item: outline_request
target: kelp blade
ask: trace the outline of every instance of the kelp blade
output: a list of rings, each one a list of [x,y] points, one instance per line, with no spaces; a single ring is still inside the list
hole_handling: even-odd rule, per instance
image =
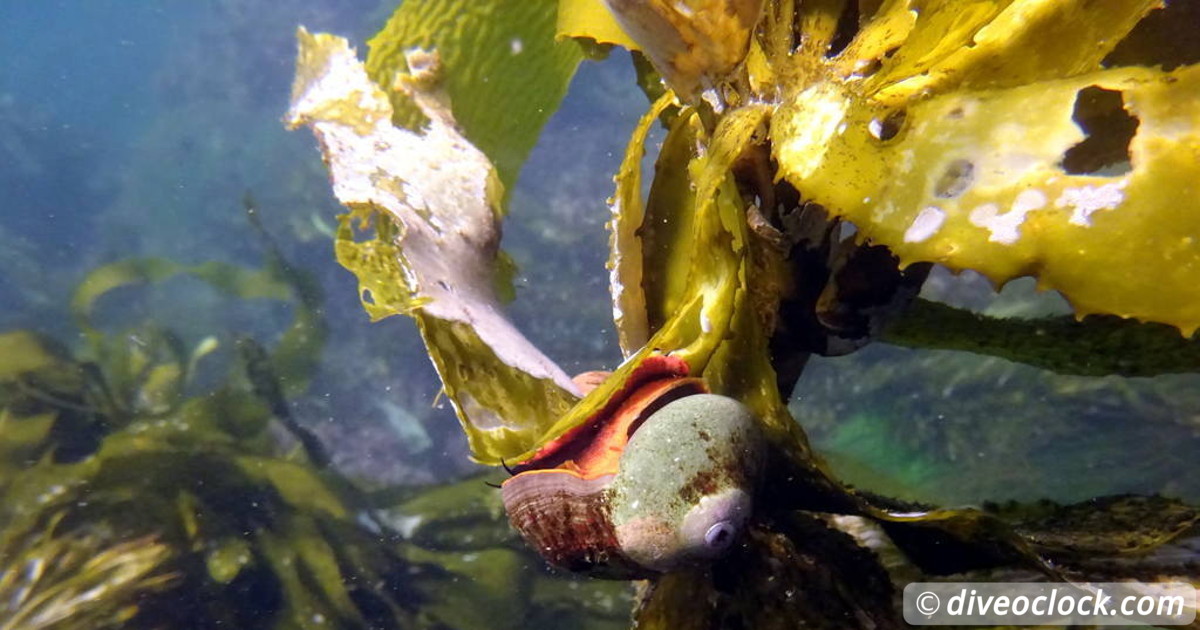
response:
[[[614,319],[619,345],[624,356],[628,357],[645,344],[650,335],[644,283],[644,275],[657,271],[652,267],[646,269],[643,261],[645,218],[645,204],[642,199],[642,163],[648,134],[661,113],[671,105],[673,97],[667,94],[658,99],[639,121],[628,143],[625,155],[614,179],[616,189],[608,204],[612,215],[609,225],[610,239],[610,254],[608,262]]]
[[[1189,337],[1200,325],[1200,163],[1199,66],[1183,66],[1170,71],[1136,67],[1101,70],[1100,62],[1156,3],[1126,0],[1096,11],[1079,2],[1022,2],[930,3],[911,21],[902,3],[886,3],[841,55],[824,66],[819,76],[796,74],[772,123],[771,136],[782,175],[804,195],[856,224],[864,237],[890,247],[905,263],[930,262],[979,271],[998,284],[1023,275],[1036,276],[1040,287],[1062,291],[1080,317],[1095,312],[1170,324]],[[880,66],[868,79],[854,74],[873,64]]]
[[[583,38],[592,40],[597,43],[619,45],[631,51],[639,50],[638,46],[621,27],[602,0],[558,0],[556,33],[558,37]]]
[[[404,0],[381,31],[370,40],[366,65],[369,76],[386,91],[393,105],[395,123],[414,131],[427,121],[424,112],[401,90],[395,89],[394,81],[409,70],[404,56],[412,47],[438,51],[445,70],[443,86],[450,100],[454,117],[472,143],[491,159],[507,189],[513,187],[523,163],[536,142],[542,127],[559,105],[584,53],[575,41],[556,41],[556,0]]]
[[[339,201],[353,210],[339,227],[337,245],[338,260],[359,277],[365,305],[374,318],[399,313],[416,316],[427,347],[470,440],[475,459],[492,465],[534,447],[538,437],[575,401],[571,380],[533,345],[504,317],[492,283],[497,267],[501,194],[499,182],[489,159],[459,133],[439,86],[439,64],[436,53],[410,53],[408,66],[417,66],[416,74],[403,80],[410,96],[430,122],[421,134],[393,126],[391,104],[381,89],[371,81],[345,40],[327,35],[311,35],[301,29],[299,62],[288,124],[311,126],[320,141]],[[373,223],[374,236],[359,240],[353,222]]]

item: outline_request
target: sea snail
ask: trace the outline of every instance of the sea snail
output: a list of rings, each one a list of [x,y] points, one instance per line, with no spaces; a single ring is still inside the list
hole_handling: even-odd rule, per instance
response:
[[[699,378],[673,378],[655,381],[637,388],[587,436],[587,444],[557,448],[555,453],[537,459],[537,468],[524,465],[502,485],[503,500],[512,526],[551,564],[572,571],[611,579],[638,579],[695,565],[719,557],[733,545],[751,513],[755,485],[760,472],[765,442],[750,411],[735,399],[707,393]]]

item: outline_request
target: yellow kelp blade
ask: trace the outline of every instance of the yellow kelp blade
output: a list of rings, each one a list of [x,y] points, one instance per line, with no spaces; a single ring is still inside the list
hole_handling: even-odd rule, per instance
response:
[[[444,94],[436,90],[436,55],[411,54],[407,64],[420,73],[404,83],[430,123],[422,134],[393,126],[391,104],[381,89],[372,82],[344,39],[299,31],[299,61],[288,125],[309,125],[319,139],[338,200],[352,209],[354,218],[343,218],[337,241],[339,261],[359,276],[364,303],[374,318],[402,312],[416,317],[428,350],[470,440],[475,459],[497,465],[501,459],[534,447],[536,440],[575,400],[570,379],[504,318],[492,284],[498,250],[501,189],[490,160],[458,133]],[[374,220],[375,238],[358,239],[351,222]]]
[[[603,0],[559,0],[556,29],[556,37],[565,37],[590,39],[600,44],[611,44],[621,46],[631,51],[641,50],[638,46],[620,26]]]
[[[866,83],[862,90],[878,101],[893,104],[929,93],[943,93],[963,86],[978,89],[1018,86],[1036,81],[1072,76],[1092,71],[1147,12],[1161,3],[1156,0],[1112,0],[1099,7],[1083,0],[938,0],[922,3],[901,46]],[[877,22],[897,26],[904,24],[903,14],[913,15],[911,3],[890,3],[879,14]],[[867,27],[860,39],[886,36]],[[846,58],[845,63],[858,63],[856,59]],[[862,53],[852,46],[848,53]]]
[[[906,107],[901,126],[883,134],[897,110],[873,104],[832,83],[812,86],[783,105],[773,120],[772,137],[782,173],[800,192],[857,224],[863,236],[891,248],[905,264],[921,261],[939,262],[953,269],[975,269],[998,283],[1023,275],[1036,275],[1041,287],[1060,290],[1080,314],[1105,313],[1174,325],[1188,336],[1200,325],[1200,158],[1200,65],[1167,72],[1141,68],[1119,69],[1000,90],[952,92]]]
[[[616,254],[660,262],[663,251],[681,255],[673,260],[686,263],[667,267],[674,276],[670,284],[680,292],[667,294],[657,289],[652,297],[655,303],[647,305],[652,313],[661,313],[664,302],[672,305],[669,316],[640,349],[628,358],[612,375],[553,425],[537,443],[545,444],[594,417],[648,357],[664,352],[686,362],[691,374],[704,377],[714,392],[737,397],[751,407],[770,433],[788,448],[805,443],[779,396],[764,337],[750,301],[747,286],[749,248],[744,204],[729,172],[735,160],[761,131],[770,108],[759,105],[729,112],[710,138],[700,138],[707,146],[701,155],[680,164],[696,183],[695,202],[656,208],[654,222],[679,223],[688,229],[671,229],[655,237],[653,254],[641,252],[641,241],[621,241],[639,249]],[[678,119],[695,118],[695,111],[686,108]],[[684,131],[672,131],[693,140],[696,130]],[[532,455],[532,451],[515,458],[518,462]],[[676,216],[667,216],[669,207],[680,213]]]
[[[678,245],[687,242],[694,230],[696,193],[687,167],[696,157],[700,140],[705,134],[698,116],[692,111],[687,115],[676,116],[670,125],[655,162],[654,176],[647,199],[645,216],[636,228],[641,247],[634,257],[640,259],[643,269],[641,285],[644,297],[648,330],[655,333],[673,316],[686,295],[689,270],[694,261],[692,248]]]
[[[11,382],[24,373],[51,367],[63,362],[60,352],[53,348],[48,340],[30,331],[18,330],[0,333],[0,382]]]
[[[702,298],[702,307],[695,322],[677,317],[670,318],[656,337],[665,336],[672,342],[669,347],[680,348],[680,354],[696,369],[707,369],[709,361],[732,327],[737,310],[746,307],[745,293],[747,246],[747,230],[744,205],[733,181],[731,170],[734,162],[751,142],[769,115],[771,109],[764,105],[754,105],[732,111],[722,118],[702,154],[688,165],[690,178],[695,184],[695,203],[692,234],[680,234],[677,242],[656,244],[661,248],[682,248],[692,254],[687,282],[688,292]],[[696,299],[685,297],[682,301],[685,305]],[[680,335],[680,330],[688,330],[690,335]],[[694,323],[700,330],[688,329]]]
[[[736,213],[741,207],[721,211],[716,192],[728,175],[729,160],[725,162],[725,171],[718,165],[703,169],[706,175],[698,189],[708,202],[697,204],[693,230],[680,234],[678,240],[664,246],[677,247],[691,253],[691,264],[687,270],[687,291],[671,318],[653,336],[602,383],[553,425],[537,443],[544,444],[591,419],[625,383],[646,358],[657,353],[671,354],[685,361],[692,375],[702,375],[714,351],[729,332],[735,310],[744,251],[730,245],[745,238],[739,231],[743,225],[722,219],[723,214]],[[627,242],[632,251],[613,253],[622,256],[641,257],[641,243]],[[532,450],[516,458],[520,461],[534,454]],[[689,110],[679,115],[692,116],[693,112]],[[721,151],[719,155],[728,155],[730,151]]]
[[[647,136],[660,114],[675,101],[673,95],[666,93],[641,118],[628,143],[625,155],[614,179],[616,189],[609,203],[612,218],[609,224],[610,238],[610,255],[607,265],[610,272],[610,290],[612,297],[614,322],[618,335],[618,340],[623,356],[628,357],[645,344],[649,337],[646,303],[643,286],[644,267],[642,257],[642,236],[640,232],[644,226],[645,208],[642,198],[642,164]]]

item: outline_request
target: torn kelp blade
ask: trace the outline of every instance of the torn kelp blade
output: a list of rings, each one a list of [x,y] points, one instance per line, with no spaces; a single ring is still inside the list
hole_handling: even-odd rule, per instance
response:
[[[862,236],[890,248],[904,264],[936,262],[955,270],[975,269],[998,285],[1027,274],[1038,278],[1039,288],[1060,290],[1080,316],[1096,313],[1170,324],[1189,337],[1200,323],[1200,164],[1193,158],[1200,144],[1200,111],[1194,99],[1200,91],[1200,66],[1186,66],[1170,72],[1145,68],[1123,68],[999,89],[953,91],[895,107],[860,94],[854,85],[829,80],[798,91],[782,104],[772,120],[771,136],[781,175],[806,196],[826,207],[832,215],[853,221]]]
[[[308,125],[320,141],[336,197],[352,211],[341,219],[336,244],[338,260],[358,276],[363,305],[374,318],[397,314],[413,316],[469,440],[474,458],[487,465],[518,458],[534,449],[550,427],[576,402],[575,388],[565,373],[522,335],[505,316],[495,288],[503,191],[489,158],[460,134],[440,84],[440,63],[437,54],[413,50],[406,61],[412,73],[399,83],[431,122],[418,133],[392,125],[392,105],[383,89],[371,81],[345,39],[300,30],[296,81],[286,122],[292,127]]]

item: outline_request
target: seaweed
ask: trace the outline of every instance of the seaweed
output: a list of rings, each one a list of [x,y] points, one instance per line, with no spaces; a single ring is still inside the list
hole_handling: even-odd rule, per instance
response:
[[[639,77],[654,100],[632,133],[612,198],[610,274],[614,315],[624,362],[593,389],[581,393],[497,309],[498,238],[504,200],[493,184],[495,173],[513,169],[495,142],[527,146],[522,133],[506,139],[472,127],[479,96],[466,85],[484,69],[505,66],[501,47],[474,47],[468,30],[433,23],[428,3],[404,4],[373,46],[364,68],[343,39],[302,31],[288,126],[312,126],[330,168],[335,193],[348,210],[339,233],[338,260],[357,274],[364,305],[374,317],[400,313],[414,317],[479,462],[521,462],[597,415],[645,363],[670,355],[717,392],[752,408],[773,447],[752,529],[737,552],[700,570],[674,572],[640,586],[634,620],[642,628],[900,626],[891,595],[901,576],[991,576],[1008,570],[1047,580],[1195,577],[1194,562],[1156,573],[1156,552],[1195,536],[1195,508],[1160,497],[1105,497],[1070,505],[942,508],[855,489],[839,479],[813,451],[786,403],[812,356],[847,356],[875,341],[991,354],[1068,374],[1143,375],[1196,371],[1194,333],[1200,325],[1200,234],[1196,234],[1197,67],[1182,47],[1179,62],[1149,53],[1145,29],[1167,29],[1149,0],[1094,7],[1084,2],[809,2],[742,0],[560,1],[557,33],[587,51],[615,44],[641,51]],[[1064,295],[1078,319],[1002,320],[916,299],[934,265],[980,273],[998,286],[1024,275]],[[660,121],[667,127],[646,198],[641,167],[651,128]],[[411,29],[442,29],[431,50],[399,52]],[[498,18],[478,28],[483,42],[508,25]],[[547,88],[540,107],[552,108],[562,93]],[[473,15],[487,15],[499,2],[474,4]],[[514,115],[521,110],[502,98],[497,110]],[[886,555],[908,568],[880,563]]]
[[[516,628],[541,615],[572,626],[623,627],[628,617],[628,593],[618,584],[564,588],[556,575],[525,572],[533,557],[508,529],[497,493],[477,477],[433,488],[386,488],[368,492],[330,465],[329,449],[293,413],[288,398],[304,391],[326,335],[320,312],[322,298],[309,277],[288,263],[264,231],[265,264],[257,269],[216,262],[189,266],[161,258],[123,260],[94,269],[79,284],[72,303],[84,342],[77,352],[27,330],[0,334],[0,525],[0,595],[4,602],[2,627],[66,630],[89,628]],[[206,335],[193,346],[155,323],[109,332],[92,321],[111,293],[137,285],[166,283],[185,274],[200,278],[234,300],[272,299],[292,304],[292,321],[271,346],[245,335],[227,335],[235,352],[223,378],[206,387],[195,376],[220,355],[221,335]],[[590,594],[593,604],[582,610],[571,603],[582,593]]]
[[[441,77],[452,100],[454,118],[481,151],[490,157],[506,189],[511,189],[542,128],[561,100],[583,54],[577,45],[555,42],[555,0],[535,0],[514,5],[464,0],[418,0],[400,5],[384,28],[369,43],[366,69],[373,82],[385,88],[394,109],[393,119],[399,126],[416,130],[429,119],[403,90],[395,89],[394,81],[412,71],[405,56],[412,47],[438,51],[446,73]],[[444,17],[454,15],[453,25],[446,24]]]
[[[321,300],[303,274],[293,271],[272,247],[260,270],[215,263],[186,267],[165,259],[129,259],[91,271],[74,293],[73,308],[86,342],[78,358],[48,340],[20,330],[0,336],[7,350],[0,390],[0,413],[6,465],[0,483],[5,499],[0,518],[5,525],[0,547],[9,622],[25,627],[53,628],[214,627],[229,623],[242,627],[326,627],[323,618],[338,627],[409,626],[413,605],[378,587],[383,578],[407,567],[387,541],[355,520],[362,503],[348,481],[331,472],[321,472],[322,455],[310,436],[281,416],[309,450],[301,456],[271,434],[272,416],[286,414],[281,373],[294,377],[290,389],[302,388],[325,334],[316,310]],[[192,376],[220,343],[211,335],[190,348],[170,331],[154,325],[106,333],[90,322],[94,305],[115,289],[137,283],[165,281],[180,274],[197,276],[235,299],[267,298],[295,303],[293,323],[269,354],[249,338],[237,342],[245,357],[214,390],[197,390]],[[369,598],[383,606],[370,609],[359,602]]]
[[[1200,340],[1181,340],[1176,330],[1161,324],[1141,324],[1112,316],[1094,315],[1081,322],[1069,316],[1033,318],[997,318],[923,300],[916,302],[883,333],[882,338],[889,343],[909,347],[954,349],[1001,357],[1064,374],[1091,376],[1118,375],[1132,377],[1142,377],[1174,373],[1194,373],[1200,370]]]

